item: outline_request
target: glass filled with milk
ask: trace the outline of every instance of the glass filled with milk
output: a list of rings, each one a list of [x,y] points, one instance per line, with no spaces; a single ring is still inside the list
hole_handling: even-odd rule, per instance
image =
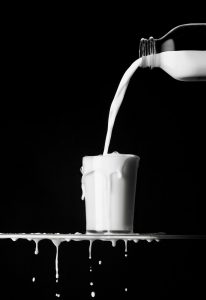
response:
[[[133,233],[133,227],[136,185],[137,172],[140,158],[136,155],[113,153],[112,154],[93,156],[87,156],[83,157],[82,174],[82,193],[83,191],[82,199],[85,199],[86,215],[86,233]]]

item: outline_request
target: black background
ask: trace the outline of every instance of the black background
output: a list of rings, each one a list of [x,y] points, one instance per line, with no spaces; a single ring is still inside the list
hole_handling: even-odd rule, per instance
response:
[[[121,77],[130,64],[138,58],[138,46],[141,38],[159,38],[177,25],[193,22],[205,22],[200,16],[163,12],[158,11],[147,13],[140,7],[135,11],[131,5],[121,15],[107,7],[63,8],[22,8],[20,13],[13,7],[6,11],[2,27],[2,37],[1,124],[1,204],[0,232],[18,233],[23,232],[59,232],[64,233],[85,232],[85,206],[81,200],[80,171],[82,157],[86,155],[97,155],[103,152],[109,108]],[[110,150],[139,155],[141,159],[137,183],[134,230],[139,233],[152,232],[162,232],[173,234],[205,234],[204,188],[205,122],[205,82],[182,82],[174,80],[160,69],[152,70],[138,69],[132,78],[115,123]],[[129,245],[129,255],[127,264],[124,257],[124,245],[120,241],[114,249],[108,243],[96,242],[93,247],[93,276],[97,299],[108,297],[125,298],[124,285],[127,281],[128,290],[127,297],[132,299],[132,292],[167,297],[181,293],[201,291],[204,278],[200,274],[205,265],[205,241],[165,241],[158,244],[145,242]],[[40,253],[37,257],[33,255],[34,243],[25,241],[0,241],[2,299],[39,299],[52,299],[58,290],[62,295],[62,299],[89,299],[90,291],[89,283],[90,279],[88,253],[88,242],[74,242],[60,245],[60,283],[56,286],[54,268],[55,247],[47,241],[40,242]],[[98,258],[103,260],[103,265],[98,267]],[[30,280],[36,275],[36,284]]]

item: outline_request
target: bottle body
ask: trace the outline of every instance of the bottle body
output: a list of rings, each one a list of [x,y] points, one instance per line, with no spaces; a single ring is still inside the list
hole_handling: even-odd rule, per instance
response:
[[[148,67],[152,68],[159,67],[175,79],[185,81],[206,81],[206,23],[198,23],[192,24],[180,25],[161,38],[157,39],[150,38],[150,40],[142,39],[140,43],[140,56],[142,59],[141,67]]]

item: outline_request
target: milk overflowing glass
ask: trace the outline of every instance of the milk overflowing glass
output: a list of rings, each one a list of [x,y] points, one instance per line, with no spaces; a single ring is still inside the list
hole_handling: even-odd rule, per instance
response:
[[[86,202],[86,227],[87,233],[105,232],[118,233],[133,233],[134,204],[135,206],[135,201],[136,179],[139,162],[139,156],[113,153],[112,154],[93,156],[88,156],[83,158],[83,166],[82,170],[83,174],[82,181],[84,195]]]
[[[135,61],[126,71],[121,80],[111,105],[109,115],[107,132],[105,142],[103,155],[95,156],[87,156],[83,158],[83,165],[81,169],[82,175],[82,199],[86,199],[86,229],[87,233],[133,233],[133,228],[135,197],[137,172],[140,158],[136,155],[113,153],[108,153],[112,132],[116,117],[122,102],[129,83],[130,79],[136,70],[141,64],[141,58]]]

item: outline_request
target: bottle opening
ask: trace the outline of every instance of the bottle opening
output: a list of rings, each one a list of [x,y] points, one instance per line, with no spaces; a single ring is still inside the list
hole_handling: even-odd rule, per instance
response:
[[[139,57],[142,58],[142,67],[149,67],[153,68],[154,66],[154,55],[156,54],[156,50],[155,39],[152,37],[148,38],[150,39],[146,39],[142,38],[140,41],[139,50]]]

